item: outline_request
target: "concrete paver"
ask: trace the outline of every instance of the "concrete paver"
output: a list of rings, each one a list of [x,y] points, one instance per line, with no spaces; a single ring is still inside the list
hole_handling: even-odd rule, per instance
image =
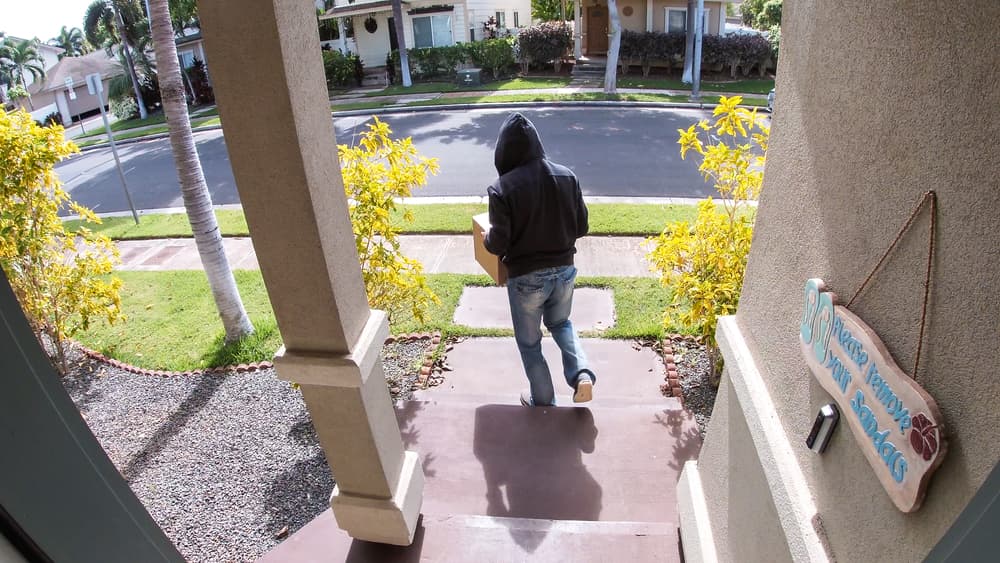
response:
[[[576,263],[580,276],[652,277],[645,256],[645,249],[641,248],[642,237],[586,237],[578,241]],[[474,257],[471,235],[407,235],[400,237],[402,251],[407,256],[423,263],[425,273],[484,274]],[[122,263],[119,270],[155,270],[202,269],[194,240],[187,238],[121,241],[116,242],[121,254]],[[247,237],[226,237],[224,244],[231,266],[236,269],[258,269],[258,265],[251,240]]]
[[[454,370],[446,373],[443,385],[416,392],[414,397],[421,400],[441,399],[448,396],[489,397],[492,402],[518,405],[520,392],[528,387],[516,345],[512,338],[470,338],[456,344],[447,355],[447,363]],[[665,372],[662,360],[654,350],[647,348],[636,349],[630,340],[582,339],[582,346],[599,381],[595,384],[593,406],[615,406],[645,403],[661,404],[676,400],[660,396],[659,387],[664,381]],[[558,405],[572,405],[572,389],[564,382],[560,351],[549,336],[542,341],[543,352],[552,373]]]
[[[512,329],[512,325],[507,290],[503,287],[465,287],[453,319],[455,324],[478,328],[503,328]],[[574,291],[572,321],[576,331],[590,331],[610,328],[614,323],[614,306],[613,293],[608,290],[592,288],[578,288]]]

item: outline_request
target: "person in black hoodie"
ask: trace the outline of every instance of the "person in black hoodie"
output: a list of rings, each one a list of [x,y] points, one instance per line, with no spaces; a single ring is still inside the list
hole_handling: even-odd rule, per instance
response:
[[[574,284],[577,271],[574,265],[575,241],[588,233],[588,213],[577,178],[568,168],[547,160],[535,126],[523,115],[514,112],[501,126],[495,150],[495,165],[500,178],[488,188],[490,228],[484,239],[486,250],[501,257],[508,270],[507,288],[516,341],[531,390],[521,394],[521,403],[527,406],[548,406],[556,403],[549,367],[541,352],[542,321],[561,349],[564,378],[574,390],[574,402],[591,401],[596,376],[591,370],[570,319]]]

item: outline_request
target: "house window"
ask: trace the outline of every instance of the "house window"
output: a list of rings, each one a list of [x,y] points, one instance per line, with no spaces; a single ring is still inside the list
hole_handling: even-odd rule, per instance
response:
[[[505,11],[497,11],[495,14],[496,21],[499,29],[506,28]]]
[[[454,44],[452,32],[452,16],[447,14],[412,17],[415,47],[420,48],[446,46]]]
[[[519,13],[515,10],[513,13],[513,21],[515,29],[520,27],[519,18]]]
[[[191,51],[184,51],[179,54],[181,65],[183,69],[187,69],[193,66],[194,62],[194,53]]]
[[[687,10],[682,8],[666,8],[665,27],[667,32],[678,32],[683,33],[687,31]],[[709,34],[710,9],[704,9],[702,33]]]

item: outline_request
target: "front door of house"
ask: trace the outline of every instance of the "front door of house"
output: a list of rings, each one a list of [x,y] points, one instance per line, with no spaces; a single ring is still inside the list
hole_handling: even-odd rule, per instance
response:
[[[608,47],[608,10],[606,6],[595,6],[587,8],[587,55],[606,54]]]
[[[387,22],[388,28],[390,47],[390,51],[398,50],[398,40],[395,25],[394,17],[390,17]]]

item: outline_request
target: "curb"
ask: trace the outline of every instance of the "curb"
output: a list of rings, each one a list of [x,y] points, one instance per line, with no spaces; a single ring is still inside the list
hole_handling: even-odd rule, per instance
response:
[[[247,364],[239,364],[185,371],[156,370],[138,367],[106,356],[98,351],[90,349],[76,342],[83,354],[92,359],[106,363],[112,367],[134,374],[144,376],[167,377],[181,377],[210,375],[231,372],[244,373],[273,368],[273,361],[264,361]],[[382,345],[400,342],[427,341],[435,348],[441,341],[441,333],[413,333],[387,337]],[[433,365],[433,347],[424,354],[421,371],[420,382],[424,382],[429,375]],[[423,375],[426,369],[427,376]]]

